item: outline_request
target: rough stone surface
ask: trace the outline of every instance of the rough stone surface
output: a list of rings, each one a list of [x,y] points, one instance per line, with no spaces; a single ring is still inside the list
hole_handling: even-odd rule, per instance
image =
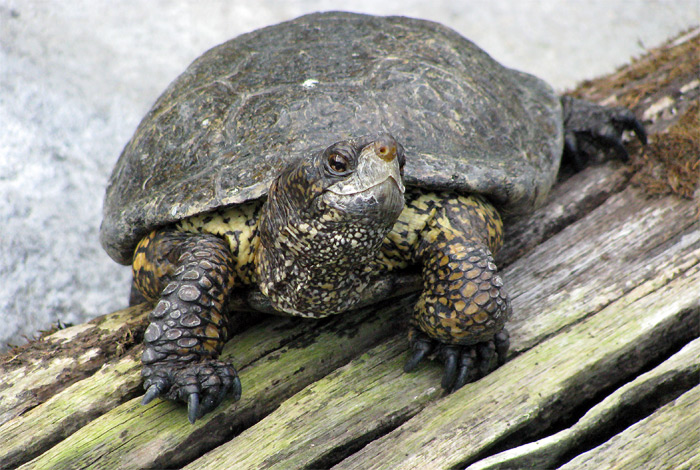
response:
[[[209,48],[239,34],[317,10],[341,9],[378,14],[401,14],[440,21],[466,35],[504,64],[538,75],[562,90],[578,81],[608,72],[649,47],[700,21],[700,0],[656,1],[598,0],[584,3],[550,0],[538,2],[474,1],[461,5],[448,0],[428,3],[413,1],[323,1],[301,0],[282,4],[271,0],[256,2],[255,6],[218,0],[207,2],[126,0],[118,2],[83,0],[69,3],[34,0],[0,0],[0,201],[0,344],[23,342],[22,335],[31,335],[59,320],[76,323],[127,304],[130,271],[113,263],[99,247],[98,234],[104,189],[113,164],[138,123],[160,92],[195,58]]]

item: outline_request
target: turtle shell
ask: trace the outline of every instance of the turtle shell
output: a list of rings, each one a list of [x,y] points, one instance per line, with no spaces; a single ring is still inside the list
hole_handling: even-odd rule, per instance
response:
[[[380,17],[338,12],[312,14],[242,35],[210,50],[193,62],[161,95],[125,147],[113,171],[105,197],[101,241],[108,254],[118,262],[130,264],[134,246],[151,229],[222,206],[264,197],[272,180],[289,163],[344,139],[389,131],[406,149],[405,183],[410,186],[483,193],[505,211],[523,211],[535,206],[547,193],[557,174],[563,141],[560,101],[550,86],[535,77],[503,67],[470,41],[447,27],[432,22],[401,17]]]

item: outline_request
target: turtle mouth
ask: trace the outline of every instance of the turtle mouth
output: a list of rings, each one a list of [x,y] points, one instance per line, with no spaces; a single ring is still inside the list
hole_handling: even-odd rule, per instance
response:
[[[394,202],[400,198],[402,209],[403,207],[405,188],[400,180],[397,181],[393,176],[389,176],[385,180],[357,193],[358,198],[361,194],[370,199],[375,200],[379,203],[380,199],[390,203]]]
[[[403,210],[404,206],[404,189],[403,184],[392,176],[388,176],[382,181],[362,190],[351,193],[337,193],[329,190],[324,194],[323,199],[328,205],[349,215],[353,216],[379,218],[393,223]]]
[[[335,194],[339,196],[349,196],[363,194],[370,194],[379,187],[381,187],[385,189],[391,187],[387,184],[390,182],[393,183],[393,187],[403,195],[405,192],[405,188],[401,180],[396,178],[394,175],[389,175],[384,179],[366,186],[362,189],[358,189],[355,191],[337,191],[332,187],[328,188],[327,192]]]

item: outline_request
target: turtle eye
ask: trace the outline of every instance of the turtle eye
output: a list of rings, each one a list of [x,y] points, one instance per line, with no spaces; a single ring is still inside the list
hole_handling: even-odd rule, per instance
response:
[[[332,152],[328,157],[328,166],[333,173],[337,175],[343,175],[347,173],[350,167],[349,159],[345,156],[336,152]]]

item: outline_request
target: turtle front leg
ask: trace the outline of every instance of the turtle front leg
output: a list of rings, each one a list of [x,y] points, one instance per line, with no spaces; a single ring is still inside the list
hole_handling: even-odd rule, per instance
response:
[[[488,373],[503,363],[509,346],[508,331],[503,327],[511,312],[511,306],[491,254],[501,245],[501,220],[497,212],[485,199],[476,196],[466,197],[447,193],[438,196],[437,201],[427,194],[433,214],[420,234],[416,254],[422,264],[423,280],[423,291],[416,305],[411,321],[409,340],[413,353],[405,367],[410,372],[427,355],[434,354],[444,362],[445,369],[441,387],[450,392]]]
[[[146,299],[159,300],[149,317],[150,323],[144,335],[145,348],[142,357],[145,394],[142,403],[146,404],[159,396],[188,403],[188,417],[191,423],[213,409],[230,393],[237,400],[241,393],[241,383],[232,364],[216,360],[228,338],[223,309],[226,297],[233,287],[234,268],[229,248],[223,240],[213,235],[183,233],[172,231],[154,231],[140,242],[136,249],[133,263],[134,285]]]

